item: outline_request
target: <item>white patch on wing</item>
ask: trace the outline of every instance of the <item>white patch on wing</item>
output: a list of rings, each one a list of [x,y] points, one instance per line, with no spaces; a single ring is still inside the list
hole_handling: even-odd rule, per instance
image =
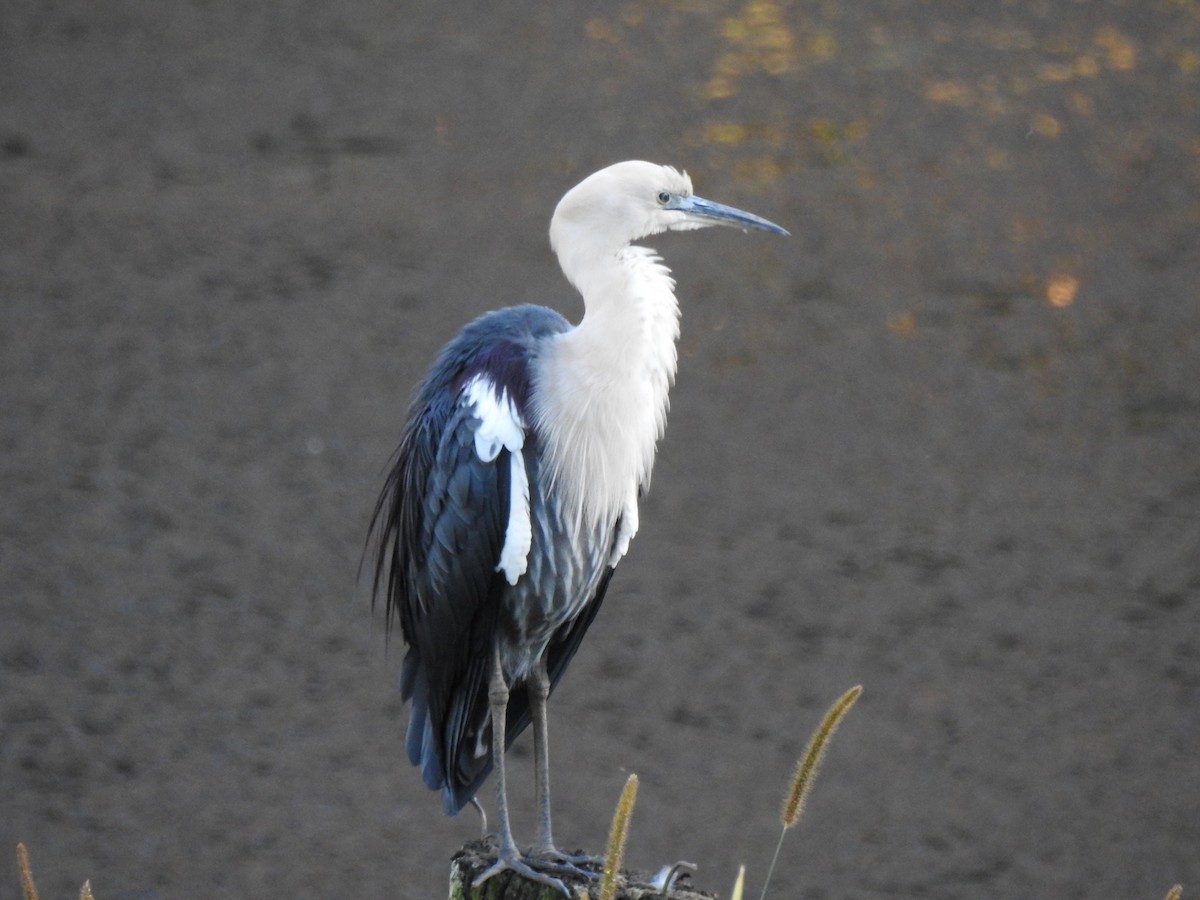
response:
[[[476,452],[482,462],[493,462],[503,447],[512,451],[523,447],[524,437],[524,423],[506,391],[497,392],[491,380],[482,375],[477,375],[462,389],[466,403],[473,407],[475,416],[481,421],[475,433]]]
[[[530,518],[528,478],[522,449],[510,451],[511,474],[510,483],[510,510],[504,545],[496,571],[503,571],[509,584],[513,586],[528,569],[528,558],[532,543],[532,527]]]
[[[523,451],[525,424],[506,391],[497,392],[491,380],[479,374],[463,388],[465,402],[471,406],[480,423],[475,433],[475,451],[480,460],[486,463],[494,462],[503,447],[510,452],[509,514],[504,543],[496,569],[503,572],[509,585],[515,585],[528,568],[528,558],[532,543],[532,525],[530,517],[529,486]]]

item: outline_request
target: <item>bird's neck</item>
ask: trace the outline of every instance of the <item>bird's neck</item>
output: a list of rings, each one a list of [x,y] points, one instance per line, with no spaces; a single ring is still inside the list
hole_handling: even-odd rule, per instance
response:
[[[628,246],[573,274],[572,279],[584,297],[586,312],[579,325],[554,339],[547,352],[537,391],[541,429],[555,483],[567,501],[592,521],[613,520],[636,498],[638,488],[649,484],[657,442],[664,432],[669,390],[676,374],[679,309],[670,272],[650,249]]]
[[[577,363],[589,369],[598,384],[614,391],[647,381],[657,386],[656,398],[665,403],[666,393],[674,379],[677,360],[675,344],[679,334],[679,309],[670,272],[653,251],[642,247],[630,246],[622,249],[609,260],[609,265],[594,267],[579,286],[585,302],[585,315],[566,340],[577,345]]]

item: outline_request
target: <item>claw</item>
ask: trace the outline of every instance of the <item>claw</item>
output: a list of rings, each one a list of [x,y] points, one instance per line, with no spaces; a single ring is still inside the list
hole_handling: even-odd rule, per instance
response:
[[[552,847],[548,849],[535,849],[530,852],[528,859],[537,863],[544,871],[579,879],[596,880],[600,875],[604,860],[584,854],[568,854]],[[582,866],[589,866],[598,870],[592,871]]]
[[[547,862],[546,868],[558,870],[565,874],[569,874],[584,878],[599,878],[600,871],[593,872],[584,867],[602,870],[604,863],[603,858],[582,853],[572,854],[561,851],[552,845],[548,847],[534,847],[529,854],[529,858]]]
[[[548,886],[563,893],[568,899],[572,896],[565,884],[560,880],[550,875],[536,870],[516,853],[506,853],[502,851],[495,862],[473,880],[472,887],[477,888],[494,876],[504,871],[511,871],[525,878]]]
[[[665,865],[651,878],[650,885],[663,894],[672,890],[678,880],[689,875],[697,870],[697,865],[684,861],[679,861],[671,865]]]

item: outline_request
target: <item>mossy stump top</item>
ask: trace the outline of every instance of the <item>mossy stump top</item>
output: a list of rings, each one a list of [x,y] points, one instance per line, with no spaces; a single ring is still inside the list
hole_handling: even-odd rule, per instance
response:
[[[565,900],[563,893],[546,885],[528,880],[510,871],[501,872],[477,888],[472,887],[472,881],[495,861],[495,848],[482,841],[475,841],[464,846],[451,860],[449,900]],[[650,885],[648,874],[621,870],[615,895],[616,900],[650,900],[657,897],[663,900],[716,900],[715,895],[679,886],[665,892]],[[575,900],[599,900],[600,880],[577,877],[563,877],[562,880]]]

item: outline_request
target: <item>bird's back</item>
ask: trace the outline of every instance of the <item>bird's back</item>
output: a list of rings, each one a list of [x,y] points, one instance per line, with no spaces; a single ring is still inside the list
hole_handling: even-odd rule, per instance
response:
[[[427,786],[442,789],[446,812],[455,812],[471,799],[491,768],[487,689],[493,647],[498,647],[509,686],[519,685],[544,653],[553,684],[559,680],[599,606],[610,574],[617,521],[584,523],[567,512],[545,477],[545,447],[533,410],[538,360],[553,339],[571,329],[565,319],[545,307],[519,306],[485,314],[467,327],[442,350],[419,388],[372,526],[380,541],[375,574],[376,592],[386,596],[389,623],[395,614],[409,648],[402,670],[402,693],[412,704],[406,747],[411,762],[421,767]],[[530,722],[525,691],[512,691],[505,734],[510,744]],[[530,533],[523,539],[518,526],[526,520]]]

